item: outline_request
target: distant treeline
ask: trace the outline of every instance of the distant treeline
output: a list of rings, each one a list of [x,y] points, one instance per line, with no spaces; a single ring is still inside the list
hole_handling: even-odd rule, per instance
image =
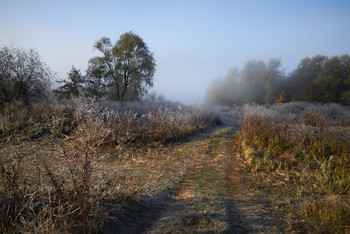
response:
[[[350,55],[335,56],[330,58],[320,55],[310,58],[307,57],[301,60],[297,68],[287,75],[285,75],[282,69],[280,60],[276,59],[271,59],[267,64],[262,61],[252,60],[246,63],[245,67],[239,72],[237,69],[233,69],[228,73],[224,79],[214,79],[208,89],[206,97],[206,103],[213,105],[240,105],[248,103],[256,103],[260,104],[269,103],[279,103],[291,101],[312,101],[324,103],[330,102],[339,103],[346,105],[350,105]]]

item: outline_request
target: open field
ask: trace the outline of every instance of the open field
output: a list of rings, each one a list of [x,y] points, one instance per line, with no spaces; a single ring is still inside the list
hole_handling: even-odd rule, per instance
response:
[[[55,232],[148,233],[191,232],[336,232],[341,233],[349,231],[349,110],[337,105],[320,106],[303,103],[293,103],[274,106],[248,106],[221,109],[221,113],[198,106],[185,106],[154,98],[144,105],[130,104],[122,106],[107,102],[100,104],[78,100],[33,107],[30,111],[18,104],[8,107],[1,130],[0,157],[1,181],[1,231],[10,233],[21,232],[50,233]]]

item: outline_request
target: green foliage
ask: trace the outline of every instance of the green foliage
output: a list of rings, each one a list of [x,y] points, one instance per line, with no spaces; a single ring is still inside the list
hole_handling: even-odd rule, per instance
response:
[[[252,103],[256,103],[260,104],[267,103],[272,103],[283,95],[283,101],[293,101],[297,100],[306,101],[313,101],[325,103],[333,102],[348,105],[350,104],[350,55],[335,56],[329,59],[326,56],[318,55],[311,58],[307,57],[303,59],[295,70],[287,76],[284,76],[283,72],[280,68],[281,65],[279,60],[273,59],[266,65],[263,61],[258,61],[252,60],[246,63],[244,69],[240,72],[236,71],[234,82],[229,83],[229,79],[213,81],[207,93],[206,100],[208,104],[215,105],[228,105]]]
[[[350,105],[350,90],[343,92],[341,96],[341,102],[345,105]]]
[[[336,56],[326,61],[322,70],[318,75],[317,79],[313,81],[315,85],[318,89],[318,94],[315,98],[315,101],[326,102],[334,102],[341,103],[345,104],[342,99],[342,95],[350,90],[350,85],[346,83],[349,78],[350,74],[350,56],[344,55],[340,57]]]
[[[94,59],[90,59],[88,68],[86,72],[85,81],[85,87],[84,94],[86,97],[100,99],[106,96],[106,87],[107,89],[106,81],[104,75],[106,71],[105,70],[104,71],[105,67],[102,63],[101,65],[98,58],[92,58]]]
[[[156,65],[152,54],[140,36],[130,32],[120,35],[120,39],[113,46],[110,39],[105,36],[95,43],[95,48],[102,53],[102,56],[93,58],[89,62],[89,70],[93,77],[103,78],[108,81],[109,81],[113,88],[114,95],[110,95],[117,100],[124,102],[126,100],[140,100],[147,91],[147,88],[153,86],[153,77]]]
[[[68,74],[68,80],[62,80],[58,82],[61,83],[65,83],[53,92],[57,93],[56,94],[60,99],[64,98],[68,99],[71,97],[77,97],[83,94],[84,83],[85,81],[83,76],[81,75],[80,70],[76,69],[73,65],[71,70]]]
[[[308,88],[312,88],[313,88],[312,83],[318,76],[318,75],[322,70],[325,62],[328,58],[322,55],[318,55],[311,58],[307,57],[301,60],[300,64],[298,66],[290,75],[288,79],[284,88],[286,92],[288,100],[293,97],[299,100],[306,100],[311,101],[314,99],[310,96],[314,93],[312,89],[311,95]]]

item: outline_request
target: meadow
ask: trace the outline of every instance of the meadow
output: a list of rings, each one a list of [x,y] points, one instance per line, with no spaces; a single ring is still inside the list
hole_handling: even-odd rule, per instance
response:
[[[296,102],[273,105],[250,105],[216,108],[197,105],[185,105],[154,96],[150,96],[141,103],[133,102],[123,103],[76,98],[62,101],[52,100],[27,106],[18,101],[5,106],[0,123],[0,228],[3,233],[62,233],[155,232],[200,231],[233,232],[278,232],[345,233],[349,231],[350,209],[349,193],[350,183],[350,108],[336,104],[325,104]]]
[[[249,185],[263,197],[267,198],[275,210],[285,212],[289,228],[303,232],[332,233],[344,233],[349,231],[350,209],[349,193],[350,185],[350,108],[335,104],[316,104],[301,102],[294,102],[277,105],[244,105],[243,110],[243,116],[242,127],[237,142],[240,148],[242,157],[254,176]]]

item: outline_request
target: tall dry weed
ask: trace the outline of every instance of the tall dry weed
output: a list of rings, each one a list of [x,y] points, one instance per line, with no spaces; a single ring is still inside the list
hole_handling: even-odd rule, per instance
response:
[[[350,191],[350,130],[349,125],[344,125],[343,118],[349,114],[348,110],[338,105],[327,105],[323,106],[304,103],[295,103],[269,106],[245,105],[244,110],[243,125],[240,134],[240,140],[245,158],[256,171],[267,171],[272,178],[284,175],[282,182],[275,182],[281,184],[289,184],[289,188],[280,188],[279,192],[286,191],[283,196],[291,197],[300,201],[288,207],[294,212],[299,209],[303,210],[302,214],[294,216],[309,227],[311,231],[330,230],[338,232],[344,231],[349,223],[350,208],[347,202],[347,197]],[[337,202],[331,205],[326,202],[316,202],[325,200],[327,196],[336,196]],[[265,183],[270,182],[271,178],[265,178]],[[308,205],[304,205],[303,201],[308,201]]]
[[[130,199],[139,193],[138,189],[128,190],[128,195],[117,194],[124,189],[119,188],[116,181],[104,173],[99,161],[105,157],[104,148],[115,148],[132,147],[136,144],[159,142],[178,139],[194,132],[211,126],[217,123],[219,118],[218,114],[210,111],[201,106],[187,106],[158,99],[154,103],[148,99],[149,111],[146,107],[141,108],[135,103],[129,105],[134,107],[128,109],[128,104],[122,105],[111,103],[107,106],[93,100],[74,99],[62,102],[55,100],[35,104],[27,108],[31,111],[23,111],[23,117],[13,117],[13,124],[10,128],[8,120],[1,128],[0,137],[6,150],[0,153],[7,156],[0,159],[0,193],[1,197],[0,206],[2,210],[0,217],[2,232],[58,233],[71,232],[89,232],[96,231],[102,226],[109,212],[110,204],[118,202],[122,199]],[[29,155],[24,150],[27,146],[32,151]],[[17,108],[22,108],[18,105],[10,110],[15,113]],[[5,155],[11,151],[14,155]],[[111,186],[118,187],[112,190]]]

